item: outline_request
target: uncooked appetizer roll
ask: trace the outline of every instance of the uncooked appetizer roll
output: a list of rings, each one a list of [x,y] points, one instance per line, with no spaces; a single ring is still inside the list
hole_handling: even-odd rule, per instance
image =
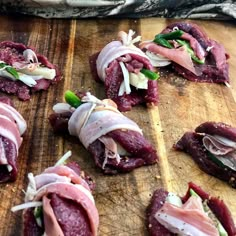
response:
[[[143,42],[139,46],[144,50],[154,66],[157,67],[165,66],[172,63],[174,70],[188,80],[200,82],[221,83],[229,84],[229,76],[227,60],[230,56],[227,54],[223,45],[208,37],[206,33],[197,25],[189,22],[177,22],[169,25],[160,33],[155,36],[154,40]]]
[[[64,163],[71,154],[70,150],[53,166],[46,169],[40,174],[34,176],[32,173],[28,173],[29,183],[25,195],[25,203],[20,205],[14,206],[11,210],[14,212],[19,210],[23,210],[24,236],[40,236],[44,235],[51,236],[67,236],[71,235],[82,236],[96,236],[98,232],[99,216],[91,191],[94,187],[94,184],[89,177],[81,170],[79,165],[75,162]]]
[[[236,188],[236,128],[233,127],[224,123],[216,122],[205,122],[197,127],[194,132],[186,132],[178,142],[174,146],[176,150],[184,151],[190,155],[200,168],[202,170],[208,174],[212,175],[220,179],[229,183],[232,187]]]
[[[177,194],[169,192],[163,189],[156,190],[153,195],[147,210],[147,226],[150,236],[170,236],[174,235],[185,236],[236,236],[236,228],[233,219],[229,210],[223,201],[217,197],[214,197],[210,195],[194,183],[189,183],[188,191],[184,197],[179,197]]]
[[[106,97],[115,101],[120,111],[126,111],[131,110],[132,106],[142,103],[147,104],[152,104],[157,105],[158,101],[158,95],[157,80],[159,76],[154,70],[148,57],[137,47],[133,45],[141,40],[140,36],[133,38],[135,32],[131,30],[128,33],[121,31],[118,34],[118,40],[109,43],[97,54],[93,55],[90,59],[91,68],[94,76],[97,81],[102,81],[105,87]]]
[[[69,134],[78,137],[81,142],[84,146],[92,155],[97,166],[106,174],[115,174],[118,172],[128,172],[136,168],[144,165],[148,165],[156,163],[158,159],[156,151],[143,135],[142,131],[136,123],[128,118],[118,111],[116,104],[111,99],[100,100],[89,93],[77,95],[68,90],[65,95],[66,100],[71,104],[63,103],[56,104],[53,108],[55,112],[49,118],[51,124],[55,131],[60,131],[62,132],[69,131]]]
[[[17,168],[17,159],[20,147],[23,139],[22,136],[26,130],[27,127],[26,122],[19,112],[14,108],[12,103],[10,99],[6,97],[0,97],[0,183],[10,181],[15,181],[17,176],[18,169]]]
[[[59,72],[55,65],[49,62],[47,58],[41,54],[37,54],[34,49],[24,45],[24,44],[8,41],[0,42],[0,91],[10,94],[14,94],[21,100],[30,100],[30,93],[41,90],[47,90],[51,84],[55,83],[59,81],[61,77]]]

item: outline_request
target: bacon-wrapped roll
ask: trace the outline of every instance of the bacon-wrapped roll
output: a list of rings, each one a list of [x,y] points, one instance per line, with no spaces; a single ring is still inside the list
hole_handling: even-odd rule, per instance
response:
[[[141,130],[135,122],[126,117],[118,111],[115,103],[111,99],[100,100],[89,93],[82,97],[82,104],[75,110],[67,104],[58,104],[54,106],[55,113],[48,118],[55,131],[64,131],[68,129],[70,134],[78,137],[85,147],[92,155],[97,166],[102,169],[105,174],[115,174],[118,172],[127,172],[141,166],[156,163],[158,158],[156,152],[156,151],[148,141],[144,137]]]
[[[9,94],[15,94],[19,99],[24,100],[29,100],[31,92],[42,90],[47,90],[50,84],[54,83],[60,80],[61,77],[59,72],[55,65],[51,64],[45,56],[36,53],[32,48],[28,47],[23,44],[9,41],[0,42],[0,90]]]
[[[185,236],[189,235],[194,236],[217,236],[221,235],[236,236],[236,228],[233,219],[229,210],[222,200],[217,197],[211,196],[194,183],[189,183],[189,187],[186,195],[182,198],[173,193],[169,193],[163,189],[156,190],[153,195],[147,210],[147,226],[150,236],[172,236],[176,235]]]
[[[206,33],[197,25],[189,22],[176,22],[169,25],[160,33],[156,35],[153,41],[148,41],[140,43],[140,49],[145,50],[154,67],[158,67],[165,66],[172,63],[175,71],[189,80],[199,82],[222,83],[228,85],[229,81],[228,65],[227,60],[229,56],[226,52],[223,45],[208,37]]]
[[[141,37],[139,36],[133,39],[134,32],[130,29],[128,33],[121,31],[117,34],[120,41],[113,41],[108,44],[97,54],[90,58],[90,63],[95,79],[104,83],[106,95],[109,98],[115,101],[120,111],[124,111],[131,110],[132,106],[142,103],[153,104],[158,104],[158,94],[157,81],[158,75],[153,72],[153,68],[147,56],[138,48],[133,44],[140,41]]]
[[[46,169],[40,174],[35,176],[31,173],[28,174],[29,182],[25,197],[25,203],[12,208],[13,212],[24,209],[23,214],[24,232],[24,236],[39,236],[43,235],[54,236],[74,235],[81,236],[96,236],[98,231],[99,217],[91,191],[94,187],[94,184],[88,176],[87,177],[76,162],[70,162],[67,164],[62,164],[72,153],[69,151],[53,166]]]
[[[13,107],[10,99],[6,97],[0,97],[0,182],[14,181],[17,176],[17,161],[18,151],[21,145],[22,141],[22,137],[21,137],[24,133],[27,127],[26,122],[19,112]]]
[[[191,155],[192,158],[203,171],[220,179],[229,183],[232,187],[236,188],[236,128],[230,126],[224,123],[210,122],[205,122],[197,127],[194,132],[186,132],[182,137],[175,145],[176,150],[183,151]]]

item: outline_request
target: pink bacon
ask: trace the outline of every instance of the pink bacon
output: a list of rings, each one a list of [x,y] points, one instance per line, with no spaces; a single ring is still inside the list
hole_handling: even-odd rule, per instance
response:
[[[133,54],[138,55],[145,58],[149,60],[148,58],[142,50],[141,50],[132,44],[136,41],[137,41],[136,38],[132,40],[132,32],[134,32],[130,30],[128,34],[122,31],[121,30],[118,34],[120,37],[122,41],[113,41],[107,44],[101,51],[98,57],[96,62],[97,68],[97,73],[100,79],[104,82],[104,81],[106,77],[106,69],[109,65],[111,62],[120,57],[129,54]]]
[[[110,132],[114,130],[121,129],[132,130],[138,132],[142,134],[142,130],[138,126],[137,124],[128,118],[118,111],[116,107],[104,103],[100,100],[101,104],[96,104],[92,102],[88,102],[78,107],[72,115],[69,121],[68,126],[69,131],[71,135],[77,136],[86,148],[92,143],[96,140]],[[108,98],[105,102],[107,103]]]

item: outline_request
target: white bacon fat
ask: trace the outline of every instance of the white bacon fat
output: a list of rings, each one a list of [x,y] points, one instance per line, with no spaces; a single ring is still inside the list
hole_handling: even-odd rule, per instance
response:
[[[109,132],[120,129],[123,130],[130,130],[138,132],[142,134],[142,131],[136,123],[128,118],[118,111],[115,103],[111,99],[106,99],[102,101],[96,98],[88,92],[87,95],[81,100],[85,100],[86,102],[78,107],[74,112],[71,117],[68,123],[68,128],[71,135],[77,136],[85,147],[86,149],[92,143],[99,138],[104,144],[106,149],[107,157],[108,158],[116,158],[119,163],[119,153],[117,153],[117,144],[111,141],[109,137],[106,136]],[[111,157],[110,153],[113,153],[112,157]]]
[[[144,52],[135,46],[134,47],[134,43],[140,41],[141,37],[139,36],[133,39],[132,38],[135,32],[131,30],[129,30],[128,34],[123,31],[118,32],[118,37],[122,40],[120,41],[113,41],[106,45],[101,51],[98,57],[96,62],[97,66],[97,72],[100,79],[104,82],[106,75],[106,69],[111,62],[117,58],[118,58],[127,54],[135,54],[148,59]]]
[[[0,136],[4,137],[8,139],[15,144],[16,149],[18,155],[18,150],[21,145],[22,141],[22,137],[21,136],[25,131],[27,127],[26,122],[19,112],[17,111],[11,106],[5,103],[1,102],[0,103]],[[4,164],[8,165],[8,163],[7,158],[5,154],[4,145],[2,139],[0,139],[0,164]]]
[[[234,170],[236,170],[236,142],[233,141],[226,138],[222,136],[216,135],[210,135],[206,134],[203,138],[203,144],[206,149],[216,158],[226,166]]]
[[[126,64],[132,60],[131,54],[139,56],[145,58],[149,61],[151,66],[151,62],[147,56],[144,52],[133,44],[141,40],[141,36],[138,36],[133,39],[133,35],[136,33],[132,30],[129,30],[128,34],[123,31],[118,32],[118,37],[121,41],[113,41],[109,43],[103,48],[98,56],[96,63],[98,77],[104,82],[106,78],[106,70],[111,62],[118,58],[119,62],[121,69],[123,76],[123,80],[120,86],[118,96],[122,96],[124,93],[129,94],[131,93],[131,89],[130,85],[132,85],[138,89],[148,89],[148,80],[138,69],[135,73],[136,76],[131,78],[131,74],[135,74],[131,72],[126,68]],[[143,75],[145,78],[143,80]]]
[[[87,213],[92,233],[93,236],[97,235],[99,221],[99,217],[95,202],[88,184],[82,177],[69,167],[64,165],[56,165],[46,169],[43,173],[35,176],[31,173],[28,174],[29,182],[26,193],[25,200],[26,203],[16,206],[11,209],[14,212],[18,210],[26,209],[31,207],[42,206],[43,211],[45,235],[58,235],[63,236],[64,234],[56,217],[51,205],[49,195],[52,193],[56,194],[62,198],[71,200],[76,202],[82,206]]]
[[[200,197],[192,196],[181,206],[177,206],[166,201],[161,208],[156,212],[155,217],[157,221],[168,229],[173,233],[177,234],[181,236],[193,235],[204,236],[218,236],[219,234],[213,222],[204,211]]]

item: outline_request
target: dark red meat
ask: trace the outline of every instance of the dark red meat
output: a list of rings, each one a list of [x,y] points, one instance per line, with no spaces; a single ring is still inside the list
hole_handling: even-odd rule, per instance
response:
[[[77,164],[79,163],[74,162],[70,162],[65,165],[67,166],[77,173],[79,176],[82,175],[84,179],[85,179],[88,184],[91,191],[93,191],[95,188],[95,184],[94,182],[89,175],[88,175],[83,171],[81,171],[81,169],[79,165]]]
[[[136,168],[140,167],[144,165],[148,165],[156,163],[158,159],[158,156],[155,149],[152,146],[143,136],[138,133],[133,131],[128,131],[116,130],[108,133],[109,136],[111,137],[132,155],[122,159],[118,165],[115,159],[109,159],[103,170],[102,167],[104,160],[104,144],[98,140],[94,141],[93,143],[89,145],[88,150],[93,156],[96,166],[102,169],[105,174],[116,174],[119,172],[127,172],[131,171]],[[49,120],[55,132],[66,133],[68,132],[68,127],[69,113],[57,114],[55,113],[50,115]]]
[[[131,85],[131,93],[122,95],[123,96],[118,96],[119,89],[121,84],[123,80],[123,75],[119,64],[119,60],[117,59],[111,62],[106,70],[105,89],[106,96],[116,102],[117,105],[120,111],[126,111],[131,110],[132,106],[140,104],[152,104],[157,105],[158,101],[158,92],[157,81],[149,80],[148,85],[148,89],[137,89]],[[131,58],[132,58],[127,67],[131,71],[135,71],[134,67],[140,71],[140,67],[148,69],[153,70],[153,69],[150,63],[147,59],[140,56],[134,54],[130,54]],[[90,64],[92,73],[95,80],[98,81],[99,79],[96,70],[96,58],[98,55],[98,53],[90,57]]]
[[[77,203],[72,200],[66,199],[54,193],[47,196],[51,201],[50,203],[53,209],[53,211],[65,236],[87,236],[91,235],[90,222],[88,218],[87,214],[83,207],[78,203]],[[41,228],[37,223],[35,219],[34,212],[34,208],[28,208],[23,212],[24,232],[24,236],[42,236],[44,232],[44,222]],[[95,184],[90,177],[83,172],[83,175],[79,165],[75,162],[70,162],[65,165],[73,170],[80,176],[85,179],[88,184],[91,190],[95,188]]]
[[[199,167],[202,170],[208,174],[209,174],[229,183],[232,187],[236,188],[236,172],[229,168],[223,168],[219,165],[210,159],[208,155],[208,152],[203,145],[202,139],[203,137],[204,136],[197,133],[191,132],[186,132],[182,137],[174,146],[176,150],[184,151],[190,155]]]
[[[17,152],[15,144],[10,140],[4,137],[0,136],[0,138],[3,142],[5,152],[8,162],[9,165],[13,168],[11,172],[9,172],[6,166],[7,165],[0,165],[0,183],[6,182],[9,181],[15,181],[17,176],[18,171],[17,166]]]
[[[169,236],[176,235],[172,233],[157,221],[154,216],[155,216],[156,212],[161,208],[168,194],[168,192],[162,189],[159,189],[154,192],[149,205],[147,209],[147,228],[150,236]]]
[[[188,186],[188,190],[185,195],[182,199],[183,203],[187,201],[190,196],[190,194],[189,190],[192,189],[203,199],[201,200],[206,200],[209,207],[213,212],[217,218],[220,221],[227,232],[229,236],[235,236],[236,234],[236,230],[235,225],[230,212],[229,210],[222,200],[218,198],[214,197],[211,196],[194,183],[190,182]],[[149,205],[147,209],[147,226],[149,233],[150,236],[167,236],[176,235],[172,233],[171,233],[155,219],[155,215],[157,211],[158,210],[162,207],[168,194],[168,192],[163,190],[164,189],[160,189],[155,191],[153,195]]]
[[[39,227],[37,223],[34,215],[33,210],[34,209],[30,208],[26,210],[23,215],[23,221],[28,223],[26,224],[24,224],[24,228],[23,233],[24,231],[24,236],[42,236],[44,232],[44,231],[43,227]]]
[[[170,24],[167,28],[163,30],[164,33],[169,31],[171,28],[171,30],[175,27],[177,27],[190,35],[197,40],[205,51],[206,55],[206,59],[204,64],[200,64],[194,63],[196,70],[203,73],[199,76],[195,75],[178,64],[174,63],[174,69],[180,74],[189,80],[194,81],[201,82],[220,83],[229,82],[229,76],[227,58],[228,60],[229,56],[225,51],[223,45],[211,39],[210,40],[204,31],[201,28],[195,24],[183,22],[178,22],[176,23]],[[213,47],[209,52],[206,51],[207,47]]]
[[[53,210],[61,228],[64,233],[65,236],[87,236],[92,235],[91,231],[88,217],[85,211],[81,205],[73,201],[68,199],[64,199],[56,194],[52,194],[50,198],[51,199],[51,203]]]
[[[217,135],[222,136],[231,140],[235,142],[236,142],[236,128],[233,127],[227,124],[220,122],[206,122],[198,126],[195,130],[195,132],[200,133],[205,133],[211,135]]]
[[[5,153],[6,156],[8,161],[8,164],[12,166],[12,168],[13,168],[11,172],[8,171],[6,165],[0,165],[0,182],[15,181],[17,176],[18,171],[17,166],[17,152],[15,144],[10,140],[0,135],[0,138],[3,142]],[[6,103],[7,104],[13,106],[13,104],[11,100],[9,98],[5,97],[0,97],[0,102]]]
[[[20,81],[13,81],[0,77],[0,91],[4,92],[8,94],[13,94],[17,95],[17,97],[21,100],[25,101],[30,99],[30,88]]]
[[[37,81],[37,85],[31,88],[31,87],[26,86],[23,82],[19,81],[12,81],[8,79],[1,77],[0,78],[0,91],[10,94],[14,94],[15,95],[21,100],[29,100],[30,98],[30,94],[33,92],[41,90],[47,90],[50,85],[55,83],[59,81],[61,77],[60,73],[57,67],[49,62],[47,58],[42,55],[38,54],[36,54],[40,63],[45,66],[49,68],[57,70],[56,71],[56,76],[53,80],[49,80],[43,79]],[[35,50],[20,43],[17,43],[9,41],[5,41],[0,43],[0,60],[5,62],[10,65],[15,62],[23,61],[24,59],[23,55],[23,51],[27,49],[30,49]]]
[[[67,112],[63,113],[52,113],[49,117],[49,121],[54,131],[54,132],[59,133],[64,133],[68,134],[68,122],[72,114],[71,112]]]
[[[235,236],[236,234],[236,228],[230,212],[229,210],[223,201],[223,200],[220,199],[216,197],[211,196],[198,186],[195,184],[191,182],[189,184],[188,190],[186,194],[182,199],[185,203],[190,196],[189,190],[192,189],[204,200],[207,200],[207,204],[209,207],[213,212],[219,221],[220,221],[227,232],[229,236]]]

